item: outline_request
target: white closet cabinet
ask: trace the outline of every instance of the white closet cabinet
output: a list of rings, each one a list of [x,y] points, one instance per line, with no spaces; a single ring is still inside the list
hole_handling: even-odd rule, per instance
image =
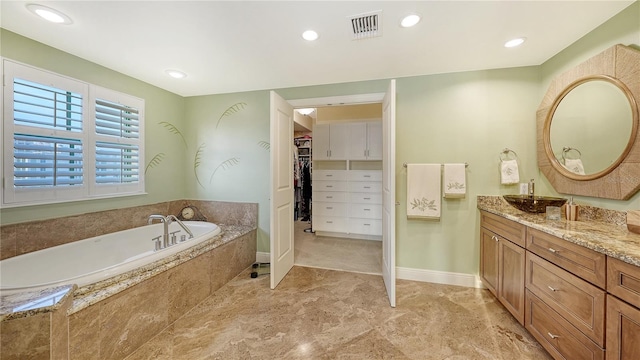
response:
[[[313,130],[313,160],[346,160],[349,141],[349,124],[322,124],[314,125]]]
[[[349,123],[349,159],[354,160],[382,160],[382,123],[378,121],[375,122],[369,122]]]
[[[317,231],[344,233],[348,232],[348,223],[347,219],[348,205],[348,195],[347,170],[313,170],[312,187],[313,191],[312,198],[313,228]],[[314,133],[314,145],[316,135]]]

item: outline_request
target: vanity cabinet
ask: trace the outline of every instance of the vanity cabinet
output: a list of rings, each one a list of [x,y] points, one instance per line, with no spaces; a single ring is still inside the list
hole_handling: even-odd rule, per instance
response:
[[[607,353],[607,360],[623,360],[640,359],[640,268],[613,258],[609,258],[607,264],[607,305],[606,343]]]
[[[524,280],[525,274],[525,251],[524,247],[525,241],[526,227],[515,222],[490,213],[481,212],[481,250],[480,275],[483,282],[487,287],[516,319],[524,326],[525,294]]]

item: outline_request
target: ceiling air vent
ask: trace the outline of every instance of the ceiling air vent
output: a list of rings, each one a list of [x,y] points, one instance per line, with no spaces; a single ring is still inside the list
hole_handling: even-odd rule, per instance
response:
[[[382,10],[372,12],[348,17],[352,34],[354,40],[364,39],[369,38],[382,36],[382,27],[381,20]]]

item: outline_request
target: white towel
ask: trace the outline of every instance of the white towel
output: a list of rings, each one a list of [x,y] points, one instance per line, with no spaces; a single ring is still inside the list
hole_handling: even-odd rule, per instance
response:
[[[565,162],[564,166],[570,171],[577,174],[584,175],[585,175],[585,171],[581,159],[565,159],[564,162]]]
[[[444,173],[443,177],[444,181],[444,198],[464,198],[466,193],[466,166],[463,162],[463,164],[444,164]]]
[[[439,219],[441,211],[441,164],[407,164],[407,218],[412,219]]]
[[[500,165],[501,175],[501,184],[515,184],[519,183],[520,179],[519,178],[519,174],[518,163],[516,159],[511,160],[503,160]]]

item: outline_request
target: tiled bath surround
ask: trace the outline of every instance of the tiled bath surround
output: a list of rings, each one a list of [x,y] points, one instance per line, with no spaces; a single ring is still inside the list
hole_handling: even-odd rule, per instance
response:
[[[198,207],[209,220],[221,226],[224,235],[213,240],[205,247],[174,258],[153,270],[140,271],[102,289],[78,288],[73,296],[68,296],[52,311],[31,313],[27,316],[3,316],[5,321],[0,322],[1,351],[0,359],[122,359],[168,326],[255,261],[257,225],[257,204],[182,200],[158,204],[13,225],[2,227],[3,250],[6,233],[14,236],[7,243],[16,243],[27,230],[36,232],[29,240],[35,245],[40,241],[47,247],[83,239],[78,234],[88,237],[145,225],[149,214],[177,214],[186,203]],[[69,236],[60,241],[46,239],[66,232]],[[39,246],[23,246],[24,250],[36,251]],[[95,230],[89,236],[87,230],[94,226]],[[75,231],[69,231],[70,223],[75,227]],[[113,219],[122,220],[118,226]]]

